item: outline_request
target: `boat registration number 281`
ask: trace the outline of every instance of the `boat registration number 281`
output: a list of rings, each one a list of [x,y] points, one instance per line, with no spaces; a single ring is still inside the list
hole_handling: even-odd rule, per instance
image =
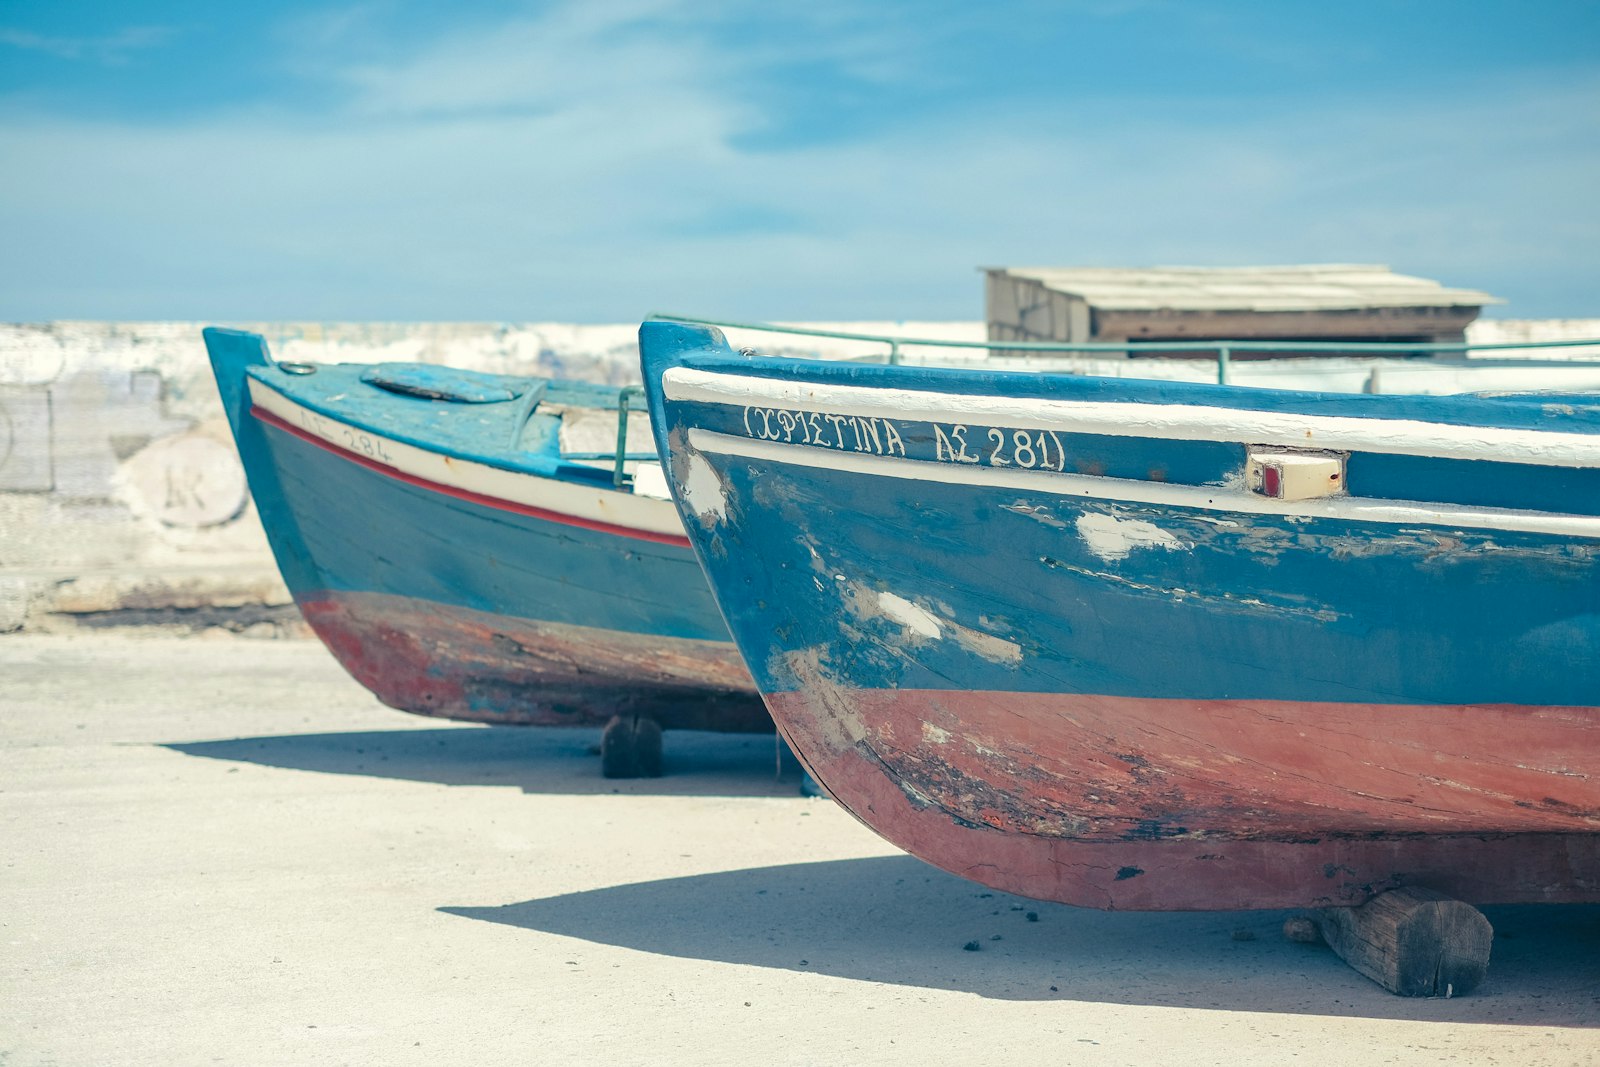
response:
[[[768,407],[746,406],[743,410],[743,430],[755,439],[859,453],[948,463],[1065,471],[1067,466],[1066,452],[1058,435],[1052,431],[934,422],[893,420],[880,417],[848,415]]]

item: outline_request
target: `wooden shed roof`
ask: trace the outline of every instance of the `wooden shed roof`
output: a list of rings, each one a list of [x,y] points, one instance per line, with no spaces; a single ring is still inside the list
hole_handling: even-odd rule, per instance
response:
[[[1401,307],[1478,307],[1503,301],[1477,290],[1447,288],[1434,280],[1398,274],[1383,265],[1329,264],[1247,267],[1060,268],[993,268],[990,272],[1037,281],[1050,289],[1081,297],[1094,307],[1112,310],[1256,311],[1263,312],[1348,310]]]

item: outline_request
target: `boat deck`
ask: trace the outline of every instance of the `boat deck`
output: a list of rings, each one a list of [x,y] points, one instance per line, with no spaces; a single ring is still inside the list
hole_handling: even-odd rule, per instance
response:
[[[583,481],[610,481],[611,464],[592,461],[614,455],[617,413],[623,387],[528,376],[502,375],[405,363],[313,365],[282,363],[248,370],[252,380],[329,419],[433,452],[509,470]],[[562,427],[592,414],[600,419],[584,418],[603,431],[585,433],[577,441]],[[647,434],[640,432],[629,437],[641,458],[655,456]]]

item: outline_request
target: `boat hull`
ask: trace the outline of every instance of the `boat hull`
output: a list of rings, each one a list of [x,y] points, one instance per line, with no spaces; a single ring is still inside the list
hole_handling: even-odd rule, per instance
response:
[[[689,549],[511,512],[402,480],[269,424],[265,429],[265,455],[275,465],[285,506],[295,515],[295,552],[315,569],[315,582],[291,589],[307,621],[349,672],[389,705],[411,712],[466,720],[533,724],[600,723],[625,710],[649,713],[665,726],[742,731],[772,728],[730,641],[715,636],[722,625]]]
[[[1251,442],[1208,439],[1178,399],[1055,421],[1046,395],[996,401],[987,427],[956,377],[929,375],[913,397],[896,371],[804,368],[733,358],[712,341],[679,335],[653,345],[649,326],[642,335],[659,436],[688,527],[735,637],[781,729],[827,791],[890,841],[937,865],[1004,890],[1094,907],[1184,909],[1352,904],[1395,885],[1424,884],[1477,903],[1600,899],[1600,528],[1583,439],[1563,441],[1579,459],[1551,464],[1533,414],[1512,412],[1529,426],[1472,430],[1496,449],[1526,448],[1531,474],[1471,455],[1470,471],[1504,479],[1522,508],[1494,507],[1494,490],[1438,456],[1384,454],[1410,432],[1423,450],[1451,437],[1407,417],[1332,429],[1371,435],[1375,450],[1346,452],[1352,492],[1425,479],[1448,499],[1426,506],[1388,496],[1265,502],[1240,482]],[[1014,462],[1029,445],[1028,470],[962,459],[979,440],[1001,441]],[[1540,495],[1573,504],[1576,514],[1528,508]],[[1272,433],[1271,419],[1245,410],[1251,433]]]
[[[615,714],[644,713],[666,727],[764,733],[773,727],[730,640],[670,505],[613,489],[608,483],[571,481],[483,464],[395,432],[388,436],[282,393],[300,383],[288,373],[279,388],[259,338],[208,330],[214,365],[257,508],[284,579],[309,625],[346,669],[385,703],[408,712],[472,721],[540,725],[603,724]]]

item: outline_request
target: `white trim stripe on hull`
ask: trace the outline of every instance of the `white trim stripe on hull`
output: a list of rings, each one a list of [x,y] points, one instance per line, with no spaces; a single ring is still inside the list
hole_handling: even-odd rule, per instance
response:
[[[835,470],[862,475],[958,485],[1004,488],[1077,498],[1188,508],[1202,511],[1319,518],[1358,522],[1512,531],[1600,540],[1600,517],[1349,497],[1286,501],[1265,497],[1239,486],[1195,486],[1010,468],[980,467],[895,458],[759,440],[691,428],[687,443],[696,450],[783,465]]]
[[[674,367],[663,373],[663,389],[668,400],[750,407],[778,407],[840,415],[941,423],[993,424],[1011,428],[1126,437],[1221,442],[1587,468],[1600,466],[1600,434],[1461,426],[1406,419],[1362,418],[1259,411],[1198,405],[1030,399],[792,381]]]
[[[424,449],[351,425],[309,409],[253,377],[249,379],[251,403],[306,434],[318,438],[338,450],[391,469],[400,474],[475,495],[572,517],[583,522],[678,538],[684,537],[683,526],[671,501],[608,488],[584,486],[526,472],[509,470]]]

